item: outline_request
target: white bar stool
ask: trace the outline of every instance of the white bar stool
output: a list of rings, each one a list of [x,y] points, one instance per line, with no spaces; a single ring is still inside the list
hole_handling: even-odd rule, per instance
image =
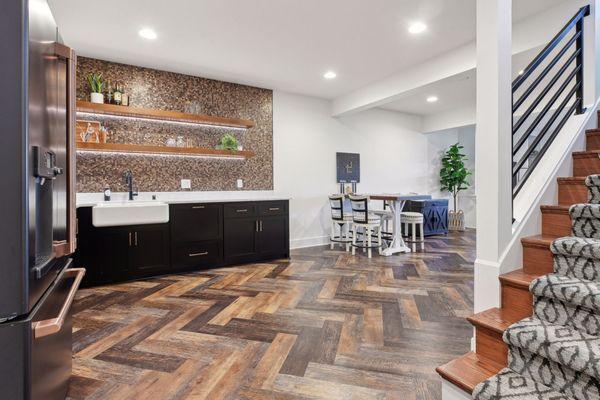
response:
[[[349,196],[350,198],[352,209],[353,228],[352,247],[352,254],[355,255],[355,249],[358,248],[366,249],[368,252],[368,258],[372,258],[372,249],[376,248],[381,255],[383,245],[382,240],[382,218],[369,211],[369,196]],[[359,228],[363,228],[366,239],[366,244],[363,236],[363,244],[357,244],[357,236]],[[372,238],[375,233],[377,236],[377,240],[376,244],[373,243]]]
[[[407,241],[412,243],[412,248],[413,252],[416,251],[416,244],[419,243],[421,244],[421,250],[424,250],[424,245],[425,241],[424,236],[424,219],[423,214],[416,212],[401,212],[401,222],[404,227],[404,232],[407,237],[409,236],[409,224],[411,227],[412,239],[407,239]],[[417,240],[417,228],[420,228],[419,240]]]

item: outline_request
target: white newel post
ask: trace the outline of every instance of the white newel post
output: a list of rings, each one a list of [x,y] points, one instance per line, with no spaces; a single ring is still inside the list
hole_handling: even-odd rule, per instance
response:
[[[600,16],[598,10],[600,6],[600,0],[593,0],[589,2],[591,6],[591,15],[584,20],[584,84],[585,88],[584,93],[584,105],[588,107],[594,104],[597,98],[600,97]]]
[[[477,247],[475,267],[475,312],[500,305],[500,293],[498,277],[500,273],[500,262],[512,235],[511,133],[511,109],[512,105],[511,88],[512,2],[504,0],[477,0],[477,95],[476,136],[476,159],[477,233]]]

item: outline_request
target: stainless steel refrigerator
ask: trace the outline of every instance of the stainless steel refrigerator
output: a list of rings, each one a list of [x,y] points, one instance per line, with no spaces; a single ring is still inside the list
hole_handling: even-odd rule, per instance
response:
[[[65,398],[71,371],[72,322],[71,307],[76,291],[85,271],[80,269],[70,269],[70,256],[75,249],[74,187],[75,173],[74,123],[75,53],[62,43],[56,24],[46,0],[1,0],[0,5],[0,132],[0,168],[2,172],[0,205],[0,397],[8,399],[37,399],[52,400]]]

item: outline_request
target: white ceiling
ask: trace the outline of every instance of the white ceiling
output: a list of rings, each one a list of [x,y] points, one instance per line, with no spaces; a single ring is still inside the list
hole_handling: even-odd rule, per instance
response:
[[[65,41],[81,55],[144,66],[326,98],[333,98],[359,88],[473,40],[475,33],[475,0],[158,0],[49,0]],[[565,0],[515,0],[514,19],[520,19]],[[422,19],[430,28],[420,36],[409,35],[406,29],[409,22]],[[148,42],[136,34],[142,27],[152,27],[158,34],[158,40]],[[327,81],[321,77],[328,70],[336,70],[338,79]]]
[[[453,76],[446,79],[440,80],[432,84],[420,87],[398,100],[379,107],[388,110],[418,115],[432,115],[456,109],[460,109],[470,107],[475,107],[476,97],[476,70],[474,69],[461,74]],[[513,78],[517,77],[520,70],[524,69],[533,58],[537,55],[541,48],[535,48],[513,56],[512,62]],[[434,103],[429,103],[425,100],[430,96],[434,96],[438,97],[438,101]]]

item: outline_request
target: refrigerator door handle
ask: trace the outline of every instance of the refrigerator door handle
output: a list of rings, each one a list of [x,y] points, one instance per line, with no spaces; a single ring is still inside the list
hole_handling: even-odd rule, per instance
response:
[[[61,308],[57,317],[36,322],[32,326],[35,338],[40,338],[54,334],[60,331],[69,312],[73,300],[86,271],[84,268],[75,268],[66,270],[63,276],[66,278],[71,277],[75,278],[70,290]]]

